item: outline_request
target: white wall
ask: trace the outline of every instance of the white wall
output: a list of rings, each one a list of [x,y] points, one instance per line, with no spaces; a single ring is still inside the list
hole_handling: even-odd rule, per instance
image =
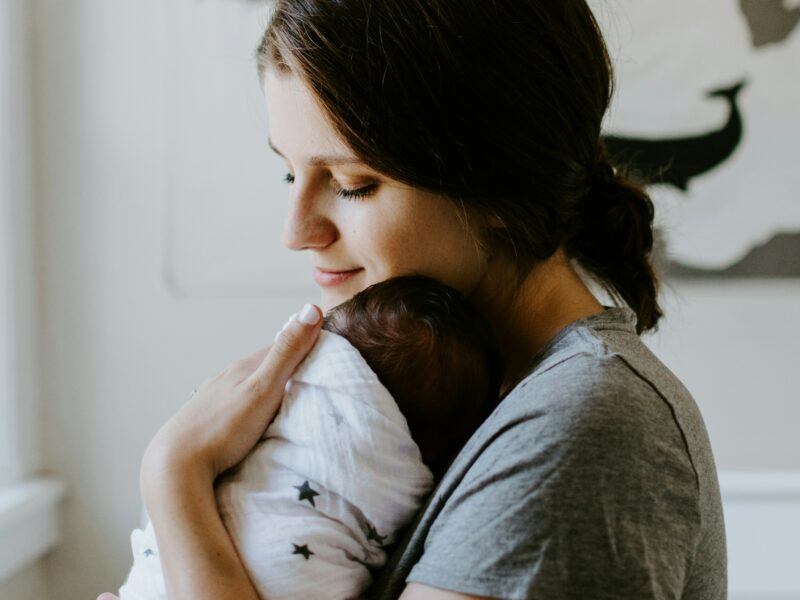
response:
[[[205,10],[204,18],[213,21],[215,3],[87,0],[68,3],[42,0],[37,3],[37,92],[39,184],[38,220],[41,257],[44,396],[45,402],[44,445],[45,463],[68,483],[65,542],[47,561],[50,592],[63,600],[83,600],[118,587],[130,563],[129,533],[139,519],[138,463],[147,441],[197,384],[239,358],[267,344],[288,315],[314,296],[310,293],[278,294],[220,289],[185,290],[171,268],[173,188],[191,181],[188,177],[175,183],[172,167],[195,138],[185,139],[175,125],[176,115],[187,108],[173,81],[181,69],[197,70],[192,57],[176,50],[194,21],[190,9]],[[265,144],[262,166],[242,156],[242,172],[228,177],[227,195],[234,201],[270,180],[280,182],[281,166],[266,167]],[[216,137],[200,138],[207,152],[204,164],[194,164],[198,189],[186,190],[204,203],[203,185],[218,176]],[[212,78],[203,92],[213,96],[225,93]],[[239,117],[235,109],[214,116],[220,120]],[[263,224],[245,221],[249,236]],[[265,264],[280,265],[278,256],[264,255]],[[251,125],[263,129],[252,134],[266,137],[263,119]],[[235,158],[239,150],[230,146],[223,151]],[[240,3],[218,3],[239,11]]]
[[[52,598],[47,593],[45,565],[41,563],[36,563],[28,567],[16,574],[6,581],[0,582],[0,597],[4,600],[42,600]]]
[[[667,316],[658,335],[647,342],[681,378],[696,398],[705,418],[719,467],[726,469],[800,469],[800,440],[797,429],[800,419],[800,352],[797,341],[800,335],[800,280],[750,281],[716,281],[675,284],[664,292],[664,303]]]
[[[138,464],[146,443],[161,423],[183,402],[197,383],[225,367],[232,360],[268,343],[286,316],[315,295],[300,263],[272,245],[282,212],[282,166],[257,142],[267,131],[253,98],[235,93],[230,72],[245,68],[242,52],[258,28],[258,12],[233,1],[35,0],[37,219],[41,302],[44,465],[68,483],[65,542],[45,563],[49,598],[84,600],[118,587],[130,563],[128,535],[139,519]],[[660,336],[649,341],[694,392],[706,418],[719,464],[725,468],[800,467],[800,456],[791,424],[798,422],[796,340],[800,334],[800,282],[768,285],[706,284],[681,285],[665,300],[669,314]],[[218,54],[239,21],[242,39],[230,55]],[[191,41],[199,37],[208,43],[193,54]],[[215,38],[214,23],[227,32]],[[208,72],[204,88],[196,87]]]

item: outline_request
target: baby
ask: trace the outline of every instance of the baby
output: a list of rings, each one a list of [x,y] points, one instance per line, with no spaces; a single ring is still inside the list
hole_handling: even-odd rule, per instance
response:
[[[288,382],[280,410],[251,455],[216,481],[218,511],[255,586],[263,598],[358,598],[372,582],[370,570],[380,568],[386,562],[386,549],[415,515],[438,479],[467,439],[496,406],[504,368],[489,325],[460,293],[425,276],[403,276],[375,284],[327,313],[317,344]],[[120,592],[121,600],[166,600],[155,535],[149,523],[146,529],[133,531],[134,566]]]

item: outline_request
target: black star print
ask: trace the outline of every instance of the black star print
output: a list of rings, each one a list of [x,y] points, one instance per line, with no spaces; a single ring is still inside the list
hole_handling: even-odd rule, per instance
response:
[[[309,550],[307,545],[298,546],[297,544],[293,544],[295,549],[292,554],[298,554],[303,555],[307,561],[311,555],[316,554]]]
[[[314,502],[314,496],[319,496],[319,492],[315,492],[308,483],[307,480],[303,482],[303,485],[292,485],[293,488],[301,493],[296,498],[301,502],[304,500],[308,500],[315,509],[317,506]]]
[[[147,548],[144,552],[144,556],[148,557],[154,555],[154,552],[149,548]]]
[[[371,523],[367,523],[367,538],[368,540],[377,542],[378,545],[381,545],[387,536],[383,536],[379,535],[376,529]]]
[[[344,420],[344,417],[339,413],[335,411],[329,413],[334,419],[336,423],[337,427],[341,425]]]
[[[292,486],[299,491],[298,501],[308,500],[312,506],[316,507],[315,506],[314,496],[321,495],[312,489],[309,484],[307,480],[300,486]]]

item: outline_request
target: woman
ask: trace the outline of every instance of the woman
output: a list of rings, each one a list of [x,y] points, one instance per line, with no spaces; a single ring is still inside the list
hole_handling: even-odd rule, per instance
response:
[[[372,283],[409,272],[432,276],[464,292],[490,320],[507,364],[503,401],[464,447],[370,589],[371,597],[422,600],[469,598],[677,598],[711,600],[726,597],[725,537],[715,465],[702,419],[685,387],[643,346],[637,334],[654,328],[661,316],[651,261],[653,206],[645,192],[610,165],[598,135],[613,87],[610,62],[598,27],[585,1],[446,0],[278,0],[258,54],[271,124],[270,145],[287,163],[290,207],[284,233],[286,247],[310,252],[325,311]],[[215,477],[244,458],[278,409],[285,381],[314,343],[320,327],[320,312],[309,304],[270,347],[237,363],[206,383],[149,444],[141,470],[143,496],[156,531],[171,598],[257,598],[216,511],[213,488]],[[577,269],[595,280],[628,306],[604,308]]]

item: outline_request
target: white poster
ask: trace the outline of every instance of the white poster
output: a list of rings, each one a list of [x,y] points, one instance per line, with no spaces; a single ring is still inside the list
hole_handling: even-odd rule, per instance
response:
[[[590,2],[605,32],[616,68],[617,90],[604,128],[610,154],[632,164],[638,173],[650,179],[662,256],[672,277],[800,277],[800,25],[800,0],[681,0],[628,0],[611,3],[598,0]]]

